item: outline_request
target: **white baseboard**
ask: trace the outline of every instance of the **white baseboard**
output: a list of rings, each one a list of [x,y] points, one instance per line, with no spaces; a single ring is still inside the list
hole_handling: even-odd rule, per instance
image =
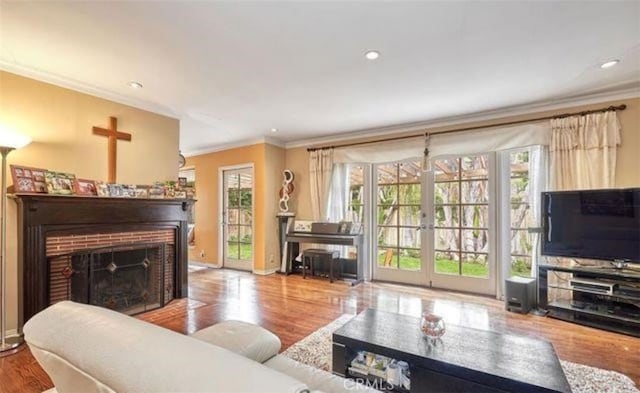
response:
[[[211,268],[215,268],[217,269],[222,267],[219,265],[217,265],[206,263],[195,261],[189,261],[188,264],[200,267]]]
[[[259,275],[270,275],[276,273],[279,269],[279,267],[272,267],[274,268],[267,269],[253,270],[253,273]]]

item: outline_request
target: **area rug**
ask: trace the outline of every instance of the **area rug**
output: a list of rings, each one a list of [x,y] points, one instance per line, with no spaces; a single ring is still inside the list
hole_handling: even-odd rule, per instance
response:
[[[562,366],[573,393],[640,393],[631,379],[623,374],[616,372],[560,360]],[[322,370],[331,371],[332,339],[332,333],[350,320],[354,316],[345,314],[337,319],[294,344],[282,353],[286,356],[300,362]]]

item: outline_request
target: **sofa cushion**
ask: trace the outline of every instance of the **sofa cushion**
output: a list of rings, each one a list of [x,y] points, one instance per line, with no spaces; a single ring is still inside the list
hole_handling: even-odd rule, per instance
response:
[[[280,339],[274,334],[260,326],[242,321],[232,320],[228,320],[216,324],[193,333],[191,337],[216,345],[253,360],[262,363],[274,356],[280,351],[281,345]]]
[[[299,393],[308,391],[304,384],[290,377],[227,350],[122,314],[102,308],[65,301],[53,305],[31,318],[24,327],[25,339],[33,351],[35,357],[52,379],[59,393],[148,392],[283,392]]]

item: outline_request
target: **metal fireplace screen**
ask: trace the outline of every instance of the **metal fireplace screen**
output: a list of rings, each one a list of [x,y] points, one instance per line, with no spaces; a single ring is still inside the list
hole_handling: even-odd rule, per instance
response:
[[[63,300],[68,300],[110,308],[131,315],[161,307],[172,298],[168,293],[166,297],[164,293],[172,288],[165,288],[165,273],[166,259],[166,243],[148,243],[87,250],[50,258],[50,304]]]

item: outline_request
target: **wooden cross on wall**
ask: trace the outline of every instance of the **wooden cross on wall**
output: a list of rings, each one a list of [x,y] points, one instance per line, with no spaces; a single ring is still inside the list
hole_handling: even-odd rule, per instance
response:
[[[131,141],[131,134],[120,131],[117,130],[117,117],[110,117],[110,128],[106,129],[94,126],[93,129],[93,134],[108,137],[108,183],[116,183],[117,150],[117,141],[120,140]]]

